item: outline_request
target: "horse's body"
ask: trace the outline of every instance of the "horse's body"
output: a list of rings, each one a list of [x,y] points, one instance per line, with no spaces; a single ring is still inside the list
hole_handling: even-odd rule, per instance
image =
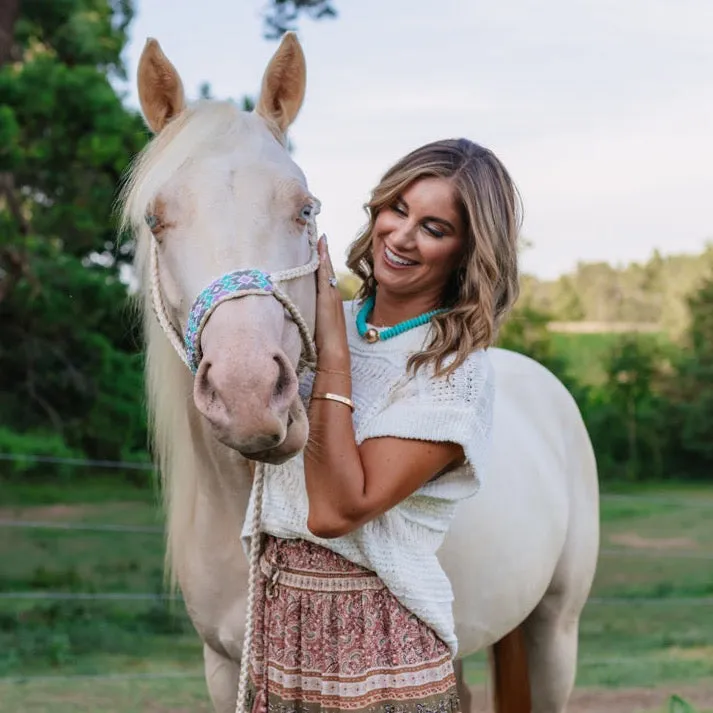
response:
[[[564,388],[551,374],[527,357],[498,349],[490,350],[497,381],[491,466],[481,493],[461,505],[440,555],[454,587],[456,624],[462,657],[493,644],[524,621],[534,712],[562,712],[574,682],[577,654],[578,620],[591,586],[598,550],[598,500],[596,470],[588,438],[576,406]],[[206,677],[217,712],[233,713],[245,614],[247,562],[238,539],[250,489],[249,464],[217,459],[213,456],[194,463],[196,483],[199,489],[193,526],[186,534],[187,547],[179,554],[178,576],[189,613],[205,645]],[[214,451],[213,439],[201,426],[200,417],[195,413],[194,445],[198,453]]]
[[[280,242],[281,231],[295,231],[291,218],[281,225],[268,216],[285,213],[293,198],[280,199],[284,182],[300,186],[305,181],[275,137],[292,121],[302,99],[289,92],[300,69],[296,41],[288,37],[267,70],[258,111],[268,124],[237,111],[198,109],[191,118],[180,120],[137,168],[126,196],[126,213],[138,233],[138,264],[142,277],[148,360],[147,376],[155,442],[166,493],[169,563],[204,648],[206,680],[217,713],[233,713],[245,619],[248,564],[239,539],[251,485],[249,457],[276,461],[304,448],[299,401],[284,385],[294,377],[300,338],[275,301],[254,295],[220,305],[208,322],[202,340],[204,362],[194,378],[177,356],[151,311],[151,281],[160,280],[168,315],[178,329],[185,326],[187,308],[201,286],[237,265],[275,269],[305,260],[297,237]],[[533,712],[563,712],[574,682],[579,616],[591,587],[598,549],[598,500],[596,467],[587,433],[573,399],[550,373],[528,358],[495,348],[490,351],[497,382],[491,463],[480,494],[461,505],[440,556],[455,590],[455,614],[461,657],[493,644],[522,624],[528,659]],[[140,67],[142,107],[156,133],[184,109],[180,79],[159,50],[147,48]],[[159,237],[157,275],[148,269],[151,237],[140,221],[149,204],[159,207],[168,227]],[[290,293],[312,327],[314,317],[314,280],[300,279]],[[206,210],[207,196],[200,194],[217,179],[208,170],[235,182],[236,189]],[[223,236],[223,224],[236,216],[251,227],[240,238]],[[258,446],[268,425],[282,436],[273,452]],[[206,142],[212,145],[210,160],[200,163]],[[216,123],[209,132],[199,130],[201,121]],[[183,158],[172,155],[172,144],[178,142]],[[245,151],[252,157],[248,166],[239,163]],[[264,204],[256,186],[273,202]],[[216,110],[226,115],[216,121]]]

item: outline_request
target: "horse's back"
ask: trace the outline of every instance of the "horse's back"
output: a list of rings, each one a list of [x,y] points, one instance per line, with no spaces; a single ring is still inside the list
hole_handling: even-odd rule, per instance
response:
[[[587,433],[575,402],[561,382],[550,372],[532,359],[508,350],[490,349],[490,355],[496,378],[496,393],[490,462],[479,493],[461,505],[439,556],[453,583],[455,594],[454,610],[463,654],[488,646],[519,623],[536,606],[552,583],[565,552],[572,549],[570,524],[573,517],[584,517],[588,524],[597,510],[596,470]],[[592,537],[586,535],[576,547],[592,549]]]

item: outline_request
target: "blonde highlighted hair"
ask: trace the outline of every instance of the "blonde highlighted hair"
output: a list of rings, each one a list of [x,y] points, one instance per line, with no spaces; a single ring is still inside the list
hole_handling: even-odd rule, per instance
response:
[[[381,210],[393,204],[412,183],[426,177],[444,178],[451,183],[466,231],[463,257],[442,297],[443,306],[449,309],[432,319],[433,337],[424,350],[409,357],[408,367],[413,371],[432,364],[436,375],[448,375],[458,368],[473,351],[490,346],[494,342],[500,325],[517,298],[519,290],[517,251],[522,214],[519,194],[506,169],[492,152],[466,139],[435,141],[417,149],[400,160],[383,176],[365,207],[369,221],[349,249],[347,266],[363,281],[356,299],[364,300],[376,293],[377,285],[373,273],[372,235],[376,219]]]

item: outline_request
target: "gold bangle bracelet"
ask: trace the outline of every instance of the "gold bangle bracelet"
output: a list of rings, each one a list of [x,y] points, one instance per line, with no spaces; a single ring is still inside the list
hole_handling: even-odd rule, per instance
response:
[[[312,395],[311,399],[320,399],[333,401],[347,406],[351,409],[352,413],[354,410],[354,404],[352,400],[346,397],[337,394],[326,392],[321,393],[316,393]]]

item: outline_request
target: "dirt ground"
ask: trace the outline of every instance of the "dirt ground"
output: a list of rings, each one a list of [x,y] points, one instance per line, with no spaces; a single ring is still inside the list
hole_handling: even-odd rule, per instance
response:
[[[600,689],[583,689],[575,691],[566,713],[662,713],[668,710],[668,701],[673,694],[678,695],[692,705],[698,713],[713,711],[713,680],[710,684],[686,685],[679,686],[673,685],[654,689],[640,688],[633,688],[606,690]],[[490,713],[486,690],[482,687],[473,687],[474,706],[471,713]]]

